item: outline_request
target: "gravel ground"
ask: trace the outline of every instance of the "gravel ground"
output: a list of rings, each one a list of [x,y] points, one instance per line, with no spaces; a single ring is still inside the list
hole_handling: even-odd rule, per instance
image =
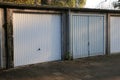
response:
[[[115,54],[117,55],[103,56],[91,57],[89,58],[79,59],[71,61],[60,61],[44,63],[32,65],[22,67],[18,67],[13,69],[5,70],[0,72],[0,80],[120,80],[120,54]]]

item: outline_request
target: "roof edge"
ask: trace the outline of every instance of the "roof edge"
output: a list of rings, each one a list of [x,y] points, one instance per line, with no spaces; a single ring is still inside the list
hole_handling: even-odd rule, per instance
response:
[[[97,9],[83,8],[76,8],[62,7],[52,6],[38,5],[32,5],[20,4],[16,4],[4,2],[0,2],[0,7],[2,8],[6,8],[19,9],[30,9],[43,10],[55,10],[59,11],[60,10],[64,10],[69,11],[67,10],[75,11],[88,12],[109,12],[116,13],[120,13],[120,10],[116,10],[102,9]]]

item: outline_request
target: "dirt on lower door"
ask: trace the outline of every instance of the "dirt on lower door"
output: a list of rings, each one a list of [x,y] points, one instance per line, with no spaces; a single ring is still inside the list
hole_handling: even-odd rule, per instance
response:
[[[105,56],[91,57],[89,58],[79,59],[71,61],[60,61],[45,63],[38,64],[32,65],[21,67],[16,68],[8,70],[1,71],[0,74],[0,80],[120,80],[120,54],[116,54],[118,55]]]

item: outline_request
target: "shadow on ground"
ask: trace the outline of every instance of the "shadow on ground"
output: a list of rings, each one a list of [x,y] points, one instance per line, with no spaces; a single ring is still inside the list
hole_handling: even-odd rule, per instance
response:
[[[118,55],[105,56],[91,57],[92,58],[79,59],[72,61],[63,61],[55,62],[45,63],[33,65],[23,67],[19,67],[17,68],[4,71],[1,71],[0,74],[0,80],[120,80],[120,54],[116,54]]]

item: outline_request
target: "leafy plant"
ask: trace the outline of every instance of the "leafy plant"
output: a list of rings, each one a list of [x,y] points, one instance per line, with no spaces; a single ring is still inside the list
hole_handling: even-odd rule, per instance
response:
[[[75,7],[76,0],[67,0],[67,5],[70,7]]]
[[[36,5],[42,5],[40,4],[44,5],[53,6],[66,7],[76,7],[76,2],[78,4],[77,7],[82,7],[86,4],[86,0],[3,0],[3,2],[11,2],[17,4],[23,4]]]
[[[65,60],[72,60],[71,54],[72,53],[69,52],[65,53]]]

